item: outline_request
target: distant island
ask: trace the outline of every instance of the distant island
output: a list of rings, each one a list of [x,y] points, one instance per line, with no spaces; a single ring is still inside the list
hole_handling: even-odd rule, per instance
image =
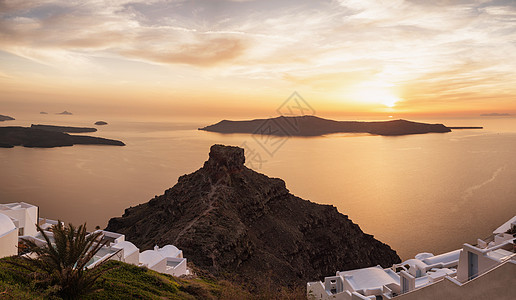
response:
[[[479,116],[493,117],[497,117],[512,116],[511,114],[507,113],[484,113],[486,114],[482,114]]]
[[[16,120],[15,119],[9,116],[4,115],[0,115],[0,122],[12,120]]]
[[[37,125],[33,124],[32,123],[31,128],[35,129],[39,129],[49,131],[59,132],[66,133],[81,133],[92,132],[96,132],[97,130],[96,128],[82,127],[59,126],[50,125],[36,124]]]
[[[64,111],[60,113],[56,113],[56,114],[61,115],[72,115],[72,113],[65,110],[66,111]]]
[[[48,112],[41,111],[40,114],[48,114]]]
[[[285,136],[318,136],[336,133],[367,133],[377,135],[389,136],[430,133],[441,133],[450,132],[451,129],[442,124],[431,124],[400,120],[370,122],[350,121],[338,121],[326,119],[314,116],[305,116],[287,117],[281,116],[276,118],[239,121],[234,121],[224,120],[212,125],[201,128],[199,130],[222,133],[246,133],[266,135]]]
[[[11,148],[17,146],[47,148],[78,145],[78,144],[87,145],[103,145],[126,146],[123,142],[116,140],[102,138],[98,137],[75,135],[70,135],[64,132],[52,131],[28,127],[17,127],[0,127],[0,148]]]
[[[98,121],[93,124],[95,125],[108,125],[108,123],[104,121]]]

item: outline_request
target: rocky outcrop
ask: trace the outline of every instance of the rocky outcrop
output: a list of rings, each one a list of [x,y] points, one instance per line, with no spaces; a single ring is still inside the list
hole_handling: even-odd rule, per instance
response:
[[[23,127],[0,127],[0,147],[7,148],[11,148],[17,146],[47,148],[67,146],[72,146],[77,144],[96,145],[103,145],[126,146],[123,142],[116,140],[88,136],[74,135],[70,135],[66,133],[56,131],[52,131]]]
[[[15,119],[9,116],[4,115],[0,115],[0,122],[5,121],[15,120]]]
[[[398,255],[387,245],[362,232],[359,226],[332,206],[317,204],[292,195],[281,179],[268,177],[244,166],[244,149],[214,144],[210,149],[209,158],[202,168],[191,174],[181,176],[175,186],[146,203],[126,209],[122,217],[111,219],[106,230],[122,233],[142,250],[149,249],[156,245],[174,244],[183,250],[185,256],[197,266],[215,275],[242,279],[250,283],[266,277],[274,284],[283,285],[304,284],[308,281],[342,270],[378,265],[386,267],[401,261]]]
[[[487,117],[505,117],[512,116],[512,114],[506,113],[483,113],[485,114],[481,114],[480,116]]]
[[[404,120],[398,120],[378,122],[337,121],[311,116],[302,116],[286,117],[282,116],[277,118],[265,119],[260,119],[244,121],[235,121],[223,120],[218,123],[201,128],[199,130],[209,131],[223,133],[247,133],[264,135],[287,136],[317,136],[335,133],[368,133],[378,135],[402,135],[432,133],[441,133],[450,132],[451,130],[442,124],[430,124],[415,122]]]
[[[68,133],[79,133],[96,132],[97,130],[96,128],[82,127],[61,126],[49,125],[36,124],[31,124],[31,128],[49,131]]]

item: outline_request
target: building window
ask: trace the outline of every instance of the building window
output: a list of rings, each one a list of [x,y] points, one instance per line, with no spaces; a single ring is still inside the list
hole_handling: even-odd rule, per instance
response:
[[[18,236],[19,234],[19,236],[23,236],[24,234],[24,228],[19,228]]]

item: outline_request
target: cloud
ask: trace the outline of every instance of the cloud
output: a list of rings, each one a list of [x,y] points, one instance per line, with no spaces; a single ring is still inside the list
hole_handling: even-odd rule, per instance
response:
[[[138,1],[114,1],[111,6],[104,6],[100,2],[90,1],[84,4],[72,5],[64,1],[47,1],[38,3],[22,2],[4,2],[0,22],[0,47],[4,50],[39,62],[54,64],[56,57],[77,59],[81,55],[85,61],[88,55],[97,52],[106,51],[133,58],[168,64],[189,64],[199,66],[209,66],[238,57],[246,50],[246,43],[238,33],[230,32],[204,31],[178,25],[142,24],[139,19],[139,15],[132,10],[127,10],[126,4],[136,5]],[[68,52],[68,56],[53,56],[48,54],[53,51],[57,53]],[[148,5],[152,2],[141,1]]]
[[[357,70],[345,72],[327,73],[319,73],[315,75],[289,74],[284,74],[285,79],[299,85],[308,86],[313,86],[314,88],[321,89],[335,88],[336,86],[345,87],[350,87],[355,85],[363,81],[368,80],[376,74],[375,70],[370,69],[368,70]]]
[[[214,39],[203,40],[196,43],[186,44],[181,44],[173,49],[166,49],[162,50],[152,49],[133,49],[120,52],[123,55],[143,59],[155,62],[170,64],[186,64],[200,66],[211,66],[232,60],[242,55],[246,48],[245,42],[237,38],[212,38]]]

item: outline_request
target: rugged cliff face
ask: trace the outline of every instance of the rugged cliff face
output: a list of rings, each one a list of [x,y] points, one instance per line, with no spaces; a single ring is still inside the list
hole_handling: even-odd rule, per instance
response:
[[[175,186],[146,203],[127,209],[122,217],[110,219],[107,229],[121,233],[143,250],[157,245],[174,244],[183,250],[185,256],[197,266],[215,275],[236,275],[246,280],[254,280],[260,277],[269,276],[273,283],[281,285],[303,284],[307,281],[330,275],[336,271],[377,265],[388,266],[401,261],[398,255],[387,245],[362,232],[359,226],[340,213],[333,206],[316,204],[290,194],[283,180],[265,176],[244,166],[244,149],[214,144],[210,149],[209,159],[202,168],[191,174],[181,176]]]

